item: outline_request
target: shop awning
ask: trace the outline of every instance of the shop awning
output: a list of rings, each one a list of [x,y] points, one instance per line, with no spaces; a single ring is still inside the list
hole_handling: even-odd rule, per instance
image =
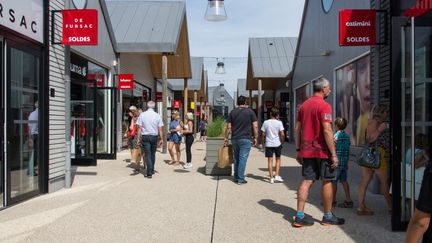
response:
[[[298,38],[294,37],[274,37],[270,38],[249,38],[249,47],[246,86],[247,90],[258,90],[258,79],[262,79],[262,86],[263,90],[276,90],[279,86],[279,82],[286,82],[292,70],[297,42]]]
[[[149,55],[149,60],[154,78],[162,78],[161,72],[162,54],[168,54],[168,78],[191,78],[191,67],[187,27],[185,2],[175,1],[107,1],[107,7],[117,43],[117,50],[121,53],[144,53]]]

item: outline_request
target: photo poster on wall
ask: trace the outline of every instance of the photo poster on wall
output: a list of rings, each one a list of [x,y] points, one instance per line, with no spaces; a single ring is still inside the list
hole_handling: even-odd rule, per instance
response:
[[[348,122],[347,128],[344,130],[351,136],[351,145],[358,146],[364,145],[365,141],[365,134],[370,114],[371,106],[370,77],[370,55],[367,55],[336,70],[336,107],[334,107],[337,117],[344,117]]]

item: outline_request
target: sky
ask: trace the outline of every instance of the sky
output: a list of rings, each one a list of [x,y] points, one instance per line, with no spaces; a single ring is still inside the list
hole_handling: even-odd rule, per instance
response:
[[[189,37],[190,55],[197,57],[204,57],[204,67],[208,72],[209,86],[217,86],[220,82],[224,83],[226,89],[232,96],[237,89],[237,79],[246,78],[247,69],[248,39],[256,37],[298,37],[304,5],[304,0],[224,0],[226,10],[228,18],[226,21],[218,22],[210,22],[205,20],[204,17],[208,2],[207,0],[176,0],[186,2],[187,22]],[[217,59],[224,61],[226,74],[215,74]],[[151,0],[154,1],[177,1],[175,0]]]
[[[186,0],[186,6],[188,26],[189,41],[191,56],[199,56],[204,57],[204,68],[208,70],[209,82],[209,86],[215,86],[222,82],[225,84],[225,89],[232,95],[237,89],[237,79],[242,78],[246,78],[247,66],[248,44],[248,39],[252,37],[298,37],[303,9],[304,4],[304,0],[225,0],[225,7],[228,17],[227,21],[219,22],[210,22],[205,20],[204,16],[208,1],[204,0]],[[215,74],[217,58],[223,58],[225,64],[226,74]]]

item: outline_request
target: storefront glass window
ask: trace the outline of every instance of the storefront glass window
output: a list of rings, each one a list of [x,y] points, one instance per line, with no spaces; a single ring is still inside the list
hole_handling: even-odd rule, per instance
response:
[[[431,159],[432,129],[432,65],[432,57],[430,52],[432,45],[432,27],[428,26],[416,26],[415,31],[415,43],[412,43],[411,36],[412,31],[410,27],[403,27],[402,34],[401,50],[402,56],[401,67],[402,71],[401,86],[401,124],[402,128],[401,155],[401,221],[409,221],[413,207],[418,199],[424,173],[432,173],[430,163],[432,163]],[[413,89],[412,82],[412,64],[411,59],[414,54],[414,72],[415,76]],[[414,115],[415,128],[413,134],[412,129],[412,115]],[[411,106],[413,92],[414,90],[414,111]],[[414,141],[414,151],[412,148],[412,138]],[[414,177],[412,177],[411,170],[414,169]],[[414,44],[414,53],[411,50]],[[414,161],[412,158],[412,153],[414,153]]]

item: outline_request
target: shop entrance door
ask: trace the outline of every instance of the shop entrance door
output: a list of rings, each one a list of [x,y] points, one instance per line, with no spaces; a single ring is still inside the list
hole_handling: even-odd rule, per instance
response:
[[[2,67],[3,80],[2,101],[2,107],[3,111],[1,115],[3,122],[3,146],[6,150],[2,154],[2,160],[5,161],[6,173],[1,176],[6,175],[6,205],[10,205],[36,195],[41,192],[43,169],[44,164],[41,160],[41,152],[43,148],[39,134],[41,126],[40,122],[42,115],[39,111],[39,94],[40,88],[39,86],[42,74],[41,69],[41,52],[23,45],[5,39],[4,43],[5,57]]]
[[[116,133],[116,117],[117,111],[116,100],[116,88],[110,87],[98,87],[96,92],[97,108],[96,110],[97,114],[96,130],[97,140],[97,159],[116,159],[116,142],[117,138]]]
[[[1,84],[0,85],[0,208],[4,207],[5,199],[4,194],[5,196],[5,188],[4,171],[5,167],[4,152],[4,119],[3,120],[4,112],[4,99],[5,95],[4,90],[4,75],[1,75],[0,80]],[[4,65],[3,44],[3,37],[0,36],[0,73],[4,73],[3,69]]]
[[[426,164],[431,163],[432,127],[432,18],[418,17],[416,18],[393,18],[393,30],[392,71],[393,75],[392,94],[393,153],[392,189],[393,205],[392,226],[394,230],[403,230],[409,221],[415,206],[415,202],[418,198],[421,183]]]
[[[72,165],[97,165],[97,145],[96,119],[97,121],[96,114],[97,100],[95,99],[96,95],[96,81],[71,79],[71,84],[71,161]]]

